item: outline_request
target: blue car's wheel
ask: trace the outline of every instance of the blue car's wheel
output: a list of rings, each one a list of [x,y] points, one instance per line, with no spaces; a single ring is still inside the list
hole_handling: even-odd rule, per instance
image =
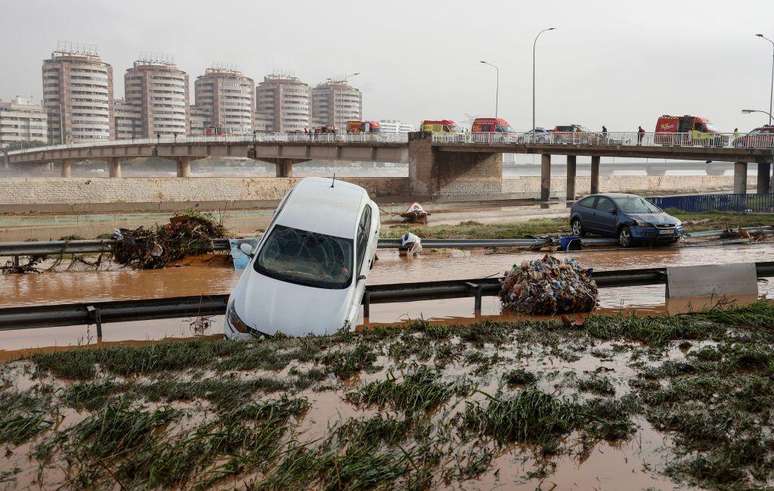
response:
[[[618,242],[621,247],[630,247],[632,242],[631,231],[628,226],[624,226],[619,230],[618,237]]]
[[[583,228],[582,223],[580,219],[576,217],[572,220],[571,225],[571,230],[573,235],[580,237],[585,237],[586,234]]]

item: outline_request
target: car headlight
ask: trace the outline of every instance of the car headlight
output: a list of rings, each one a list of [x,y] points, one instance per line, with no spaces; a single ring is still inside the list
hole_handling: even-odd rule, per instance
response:
[[[250,329],[248,325],[244,322],[241,319],[236,312],[235,307],[233,301],[229,306],[227,312],[227,320],[230,326],[237,331],[241,333],[249,333]]]

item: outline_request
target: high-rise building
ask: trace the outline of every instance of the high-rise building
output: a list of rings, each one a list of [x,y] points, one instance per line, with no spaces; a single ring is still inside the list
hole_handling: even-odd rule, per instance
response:
[[[407,133],[415,131],[415,126],[409,123],[407,123],[397,120],[380,120],[380,132],[385,133]]]
[[[118,140],[130,140],[145,137],[142,130],[141,112],[139,107],[128,103],[122,99],[118,99],[114,101],[114,118],[115,138]]]
[[[59,48],[53,52],[50,59],[44,60],[42,67],[43,95],[43,106],[48,116],[48,139],[51,144],[68,143],[92,140],[107,140],[113,137],[113,119],[112,115],[113,91],[113,76],[112,67],[101,60],[95,48],[76,48],[69,46]]]
[[[362,95],[359,89],[353,87],[344,80],[329,80],[316,86],[312,91],[312,118],[314,127],[327,126],[342,130],[346,128],[346,122],[352,120],[362,120]]]
[[[256,121],[267,122],[266,131],[277,132],[300,132],[310,128],[310,87],[295,76],[273,74],[265,76],[263,81],[256,87]]]
[[[218,133],[233,134],[242,134],[251,133],[254,127],[255,99],[255,84],[253,80],[236,70],[220,68],[208,68],[203,75],[196,78],[195,85],[195,103],[197,107],[207,112],[209,116],[209,123]]]
[[[29,98],[16,97],[9,101],[0,100],[0,148],[19,146],[29,143],[47,143],[48,139],[47,124],[47,115],[40,104],[34,104]]]
[[[210,121],[210,113],[205,109],[195,105],[191,105],[189,109],[190,118],[190,127],[189,134],[192,136],[202,136],[206,134],[207,130],[212,128]]]
[[[147,58],[135,61],[132,67],[127,70],[124,77],[125,81],[125,102],[139,108],[141,116],[141,130],[144,138],[183,136],[188,134],[189,124],[189,112],[188,75],[173,63],[165,60]]]

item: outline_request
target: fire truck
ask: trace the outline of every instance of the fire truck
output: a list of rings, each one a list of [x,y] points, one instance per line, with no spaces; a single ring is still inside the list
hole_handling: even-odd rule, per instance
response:
[[[371,134],[380,132],[380,123],[377,121],[359,121],[354,120],[350,121],[347,121],[347,133],[352,134],[371,133]]]
[[[510,125],[505,119],[499,118],[476,118],[473,122],[471,128],[471,133],[507,133],[514,132]]]
[[[421,123],[420,128],[422,132],[437,133],[453,133],[457,131],[457,127],[455,121],[446,119],[442,120],[425,120]]]
[[[711,126],[708,120],[702,117],[689,115],[679,116],[663,115],[657,120],[654,138],[654,143],[662,145],[673,145],[706,146],[723,147],[729,144],[729,137],[721,134]]]

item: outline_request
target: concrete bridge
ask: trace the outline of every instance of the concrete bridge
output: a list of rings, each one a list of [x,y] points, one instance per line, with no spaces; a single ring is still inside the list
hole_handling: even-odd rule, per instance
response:
[[[536,141],[528,134],[432,134],[418,132],[407,135],[338,135],[272,134],[243,137],[194,137],[158,140],[112,141],[43,147],[5,153],[6,165],[24,165],[60,163],[63,177],[70,177],[74,163],[86,160],[106,161],[110,168],[110,177],[119,178],[122,174],[122,162],[132,158],[157,157],[176,161],[178,177],[190,177],[192,160],[210,157],[243,157],[276,163],[276,177],[291,177],[293,164],[310,160],[333,161],[365,161],[409,163],[409,190],[416,197],[434,197],[459,194],[484,196],[502,193],[502,153],[541,154],[541,200],[547,200],[550,195],[552,155],[565,155],[567,159],[567,200],[576,199],[577,156],[591,156],[591,192],[598,192],[601,157],[674,159],[713,162],[733,162],[735,171],[734,190],[742,194],[746,191],[747,167],[751,162],[758,165],[757,193],[770,193],[771,165],[774,154],[774,142],[741,140],[737,137],[718,135],[709,140],[687,135],[673,135],[665,142],[663,135],[627,133],[618,134],[576,133],[543,137]]]

